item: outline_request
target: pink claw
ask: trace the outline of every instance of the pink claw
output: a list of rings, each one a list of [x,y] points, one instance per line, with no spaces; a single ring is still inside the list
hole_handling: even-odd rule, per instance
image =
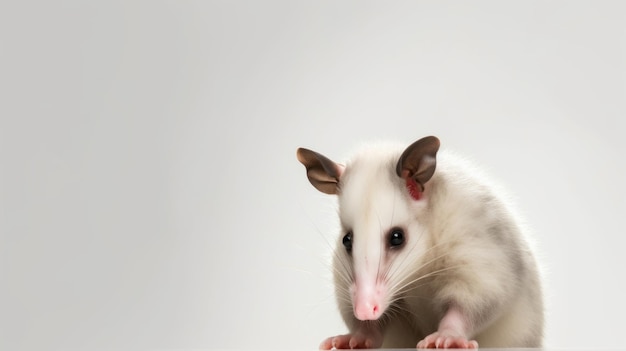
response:
[[[478,349],[478,343],[474,340],[469,340],[464,337],[454,336],[442,334],[438,332],[435,332],[416,344],[418,349],[448,349],[452,348],[463,349]]]
[[[325,339],[320,345],[320,350],[343,349],[367,349],[376,347],[380,347],[380,345],[376,346],[376,341],[372,337],[358,333],[354,335],[349,334],[341,335],[336,336]]]

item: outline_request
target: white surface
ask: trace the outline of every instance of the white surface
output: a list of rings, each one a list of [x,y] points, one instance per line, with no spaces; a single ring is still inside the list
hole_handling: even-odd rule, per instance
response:
[[[73,348],[138,349],[195,348],[314,349],[325,336],[345,331],[334,306],[327,265],[328,241],[334,234],[333,199],[313,190],[294,154],[298,146],[310,147],[340,161],[359,143],[375,139],[393,139],[410,142],[429,133],[440,137],[444,146],[461,151],[476,160],[516,195],[518,205],[533,228],[547,273],[546,291],[549,308],[547,346],[558,348],[623,347],[626,278],[623,272],[626,199],[624,119],[626,108],[626,2],[565,1],[475,2],[362,2],[220,1],[42,2],[2,3],[0,13],[0,350]]]

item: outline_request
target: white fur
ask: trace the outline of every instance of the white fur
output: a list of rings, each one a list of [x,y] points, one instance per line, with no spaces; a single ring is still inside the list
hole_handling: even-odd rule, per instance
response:
[[[451,304],[459,305],[467,317],[469,323],[468,338],[476,339],[481,347],[538,347],[542,346],[543,312],[541,285],[535,260],[522,228],[504,197],[480,171],[459,157],[443,151],[438,154],[435,175],[425,185],[424,199],[417,201],[410,199],[402,179],[395,174],[395,166],[404,147],[389,145],[377,145],[362,150],[348,163],[339,183],[339,212],[342,230],[339,236],[333,264],[339,309],[351,332],[356,332],[362,323],[355,318],[353,303],[357,289],[375,289],[380,295],[381,305],[385,310],[384,316],[377,322],[386,337],[383,343],[385,347],[415,347],[417,342],[435,331],[447,307]],[[393,226],[405,229],[406,245],[400,250],[387,252],[385,235]],[[347,254],[340,240],[348,230],[354,231],[352,255]]]

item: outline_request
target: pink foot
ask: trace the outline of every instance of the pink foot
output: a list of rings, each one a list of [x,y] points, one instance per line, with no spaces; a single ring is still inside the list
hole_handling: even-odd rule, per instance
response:
[[[448,333],[442,332],[435,332],[425,338],[417,344],[417,349],[447,349],[451,348],[466,349],[478,349],[478,343],[473,340],[467,340],[467,338],[460,336],[456,336]]]
[[[362,349],[379,348],[382,344],[382,340],[376,336],[372,335],[366,335],[359,333],[353,335],[351,334],[340,335],[328,338],[323,341],[320,345],[320,350],[343,349]]]

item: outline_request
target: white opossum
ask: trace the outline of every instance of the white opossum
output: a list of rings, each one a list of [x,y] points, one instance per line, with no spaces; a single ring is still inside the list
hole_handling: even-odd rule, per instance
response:
[[[333,259],[334,283],[340,312],[349,330],[349,334],[331,337],[321,342],[320,349],[373,348],[383,347],[402,348],[465,348],[490,347],[542,347],[544,312],[540,276],[534,255],[520,225],[503,197],[477,171],[461,159],[445,152],[437,156],[440,142],[435,136],[420,139],[405,149],[379,146],[368,148],[359,153],[345,166],[334,162],[320,154],[303,148],[297,149],[297,158],[306,167],[308,179],[321,192],[338,195],[341,231]]]

